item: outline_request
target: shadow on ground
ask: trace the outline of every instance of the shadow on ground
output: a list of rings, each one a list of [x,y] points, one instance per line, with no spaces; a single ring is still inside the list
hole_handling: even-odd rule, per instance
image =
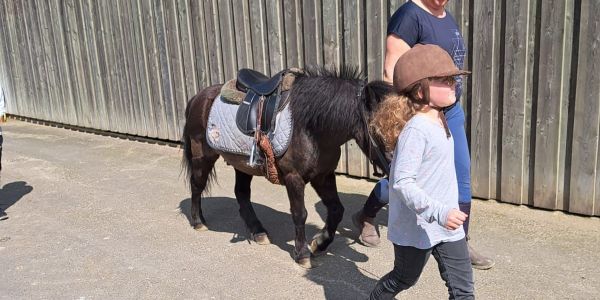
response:
[[[0,189],[0,209],[6,210],[17,202],[25,195],[29,193],[33,190],[33,187],[29,185],[23,181],[15,181],[17,182],[12,182],[5,185]]]
[[[356,232],[350,220],[351,213],[359,209],[367,198],[361,195],[351,194],[339,194],[346,209],[344,218],[339,227],[340,232],[330,246],[327,254],[315,258],[314,261],[319,267],[308,270],[304,277],[322,286],[324,290],[325,299],[363,299],[367,297],[370,290],[374,287],[376,280],[365,275],[366,271],[359,269],[356,263],[367,261],[369,257],[349,246],[355,243]],[[236,199],[225,197],[208,197],[202,199],[202,206],[208,229],[212,231],[228,233],[232,234],[231,243],[248,242],[249,234],[238,212],[239,208]],[[290,255],[290,264],[294,263],[291,257],[293,251],[294,227],[291,215],[257,203],[252,204],[259,219],[267,230],[272,243]],[[181,201],[179,207],[181,211],[191,223],[190,209],[192,201],[188,198]],[[306,224],[306,235],[309,240],[321,229],[312,224]],[[315,207],[322,220],[326,220],[326,207],[319,201]]]

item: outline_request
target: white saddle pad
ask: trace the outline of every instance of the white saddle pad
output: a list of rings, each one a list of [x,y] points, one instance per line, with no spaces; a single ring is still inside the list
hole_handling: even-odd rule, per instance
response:
[[[254,142],[254,138],[244,134],[237,128],[236,121],[236,116],[238,105],[227,103],[221,100],[219,95],[214,101],[209,116],[207,130],[207,138],[209,146],[214,149],[225,152],[249,156]],[[289,104],[276,116],[276,126],[271,141],[274,153],[276,157],[281,157],[286,151],[291,139],[292,125],[292,119]]]

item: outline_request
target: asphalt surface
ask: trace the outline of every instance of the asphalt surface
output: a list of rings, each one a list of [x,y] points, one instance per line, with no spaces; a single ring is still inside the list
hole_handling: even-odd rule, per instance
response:
[[[202,204],[210,231],[196,232],[189,225],[190,195],[180,168],[182,150],[176,147],[135,141],[12,120],[3,126],[5,139],[0,188],[0,206],[6,210],[10,218],[0,222],[0,299],[330,299],[365,299],[380,277],[392,269],[393,247],[385,238],[379,248],[367,248],[355,242],[356,232],[349,217],[361,207],[375,182],[338,176],[338,189],[346,210],[339,232],[327,255],[316,258],[317,268],[306,270],[296,265],[291,258],[294,231],[285,189],[271,184],[262,178],[255,178],[252,185],[255,210],[270,234],[273,244],[264,246],[248,242],[247,233],[239,216],[233,190],[234,171],[220,160],[217,165],[218,182]],[[472,244],[483,253],[490,255],[496,260],[496,266],[488,271],[474,270],[477,297],[483,299],[600,299],[600,218],[591,218],[475,199],[472,215]],[[412,289],[399,294],[398,299],[447,299],[447,291],[438,273],[436,261],[431,258],[420,280]],[[310,238],[324,224],[325,210],[312,188],[306,187],[306,204],[308,212],[307,234]],[[387,211],[378,216],[382,235],[386,235]]]

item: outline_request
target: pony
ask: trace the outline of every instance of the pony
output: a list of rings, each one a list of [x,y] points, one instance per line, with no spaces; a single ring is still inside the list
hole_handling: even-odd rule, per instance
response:
[[[380,159],[381,140],[370,131],[369,122],[378,105],[389,95],[394,93],[391,85],[383,81],[366,82],[363,75],[355,67],[343,66],[338,70],[324,67],[310,68],[297,73],[289,97],[293,128],[291,138],[287,150],[276,162],[280,183],[286,187],[290,205],[291,214],[295,228],[295,242],[293,258],[301,267],[312,268],[311,256],[323,253],[332,242],[338,225],[343,217],[344,209],[337,192],[335,171],[341,154],[341,146],[353,138],[363,153],[383,171],[389,166]],[[235,169],[235,196],[239,205],[239,212],[253,240],[259,244],[270,244],[269,234],[255,214],[250,200],[252,176],[266,176],[247,165],[247,156],[216,151],[209,146],[206,139],[207,123],[211,106],[220,92],[222,84],[217,84],[203,89],[188,101],[185,112],[185,124],[182,137],[183,151],[183,166],[186,170],[191,189],[191,225],[198,231],[208,230],[201,206],[203,192],[207,191],[215,174],[214,165],[219,156]],[[326,224],[312,240],[309,247],[305,234],[305,223],[307,216],[304,199],[305,187],[310,182],[327,209]]]

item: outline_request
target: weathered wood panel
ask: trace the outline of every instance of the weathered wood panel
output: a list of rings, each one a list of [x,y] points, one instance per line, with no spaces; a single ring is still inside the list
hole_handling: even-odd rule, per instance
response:
[[[579,48],[575,104],[574,105],[574,117],[573,140],[571,163],[570,194],[569,211],[589,215],[598,214],[599,198],[599,188],[600,176],[598,176],[599,164],[600,106],[600,87],[598,83],[600,79],[600,32],[600,25],[597,20],[597,15],[600,11],[600,4],[595,1],[582,1],[580,13],[581,13],[578,50]]]
[[[321,47],[322,43],[322,3],[321,5],[322,0],[304,0],[302,8],[303,12],[303,24],[304,46],[304,50],[305,66],[314,66],[323,64],[323,48]]]
[[[269,63],[270,67],[269,72],[265,73],[268,75],[274,75],[286,67],[286,50],[284,45],[285,41],[285,35],[283,17],[282,0],[266,0],[266,19],[269,56]]]
[[[533,200],[535,206],[551,209],[563,209],[563,203],[567,120],[570,71],[570,61],[572,44],[573,16],[574,2],[570,1],[550,0],[552,1],[542,1],[539,64],[539,74],[537,82],[537,112],[535,138],[535,150]]]
[[[489,199],[493,197],[492,184],[495,178],[491,176],[494,162],[491,158],[491,154],[495,152],[493,131],[494,127],[493,121],[497,113],[494,109],[497,98],[493,96],[496,89],[498,61],[493,59],[499,55],[494,35],[489,33],[498,30],[497,21],[489,16],[494,16],[496,7],[493,0],[479,1],[474,3],[474,22],[479,24],[479,29],[473,32],[473,43],[479,46],[473,49],[472,90],[471,107],[472,111],[471,126],[471,160],[474,167],[471,171],[473,196]]]
[[[0,83],[5,91],[9,113],[34,118],[109,131],[175,141],[180,139],[187,99],[203,88],[234,77],[238,68],[251,67],[270,75],[284,68],[329,65],[338,68],[344,64],[357,66],[370,80],[382,78],[387,21],[404,0],[371,1],[353,0],[166,0],[102,0],[0,0]],[[519,1],[485,0],[480,1],[452,0],[447,8],[457,21],[469,50],[465,67],[474,71],[464,88],[461,103],[465,111],[472,158],[473,196],[591,215],[600,215],[600,158],[600,91],[597,85],[599,62],[598,2],[594,1],[523,0]],[[343,147],[337,172],[372,178],[370,164],[352,140]]]
[[[502,177],[501,184],[503,200],[518,204],[528,204],[529,148],[529,127],[531,119],[531,113],[532,91],[531,86],[533,70],[533,49],[532,44],[535,33],[534,23],[535,19],[535,0],[517,1],[508,3],[506,7],[506,24],[504,72],[503,109],[504,120],[503,124],[502,163]]]
[[[224,82],[234,78],[237,71],[238,70],[236,54],[236,47],[235,32],[231,0],[217,0],[218,22],[220,30],[221,46],[223,61]]]
[[[288,0],[290,1],[285,1],[283,6],[284,12],[285,36],[286,64],[288,68],[304,68],[304,60],[302,22],[302,0]]]
[[[238,69],[245,68],[253,68],[252,53],[252,40],[250,18],[250,7],[249,0],[241,0],[235,2],[233,12],[234,27],[233,31],[236,49],[237,69],[234,70],[236,73]],[[293,7],[291,4],[289,7]]]
[[[346,64],[358,67],[360,71],[366,69],[366,46],[364,42],[365,38],[365,6],[363,1],[344,1],[343,13],[343,48],[344,60]],[[355,141],[350,141],[346,146],[342,148],[342,156],[338,168],[338,172],[348,173],[356,176],[369,177],[369,168],[367,159],[357,145]]]

